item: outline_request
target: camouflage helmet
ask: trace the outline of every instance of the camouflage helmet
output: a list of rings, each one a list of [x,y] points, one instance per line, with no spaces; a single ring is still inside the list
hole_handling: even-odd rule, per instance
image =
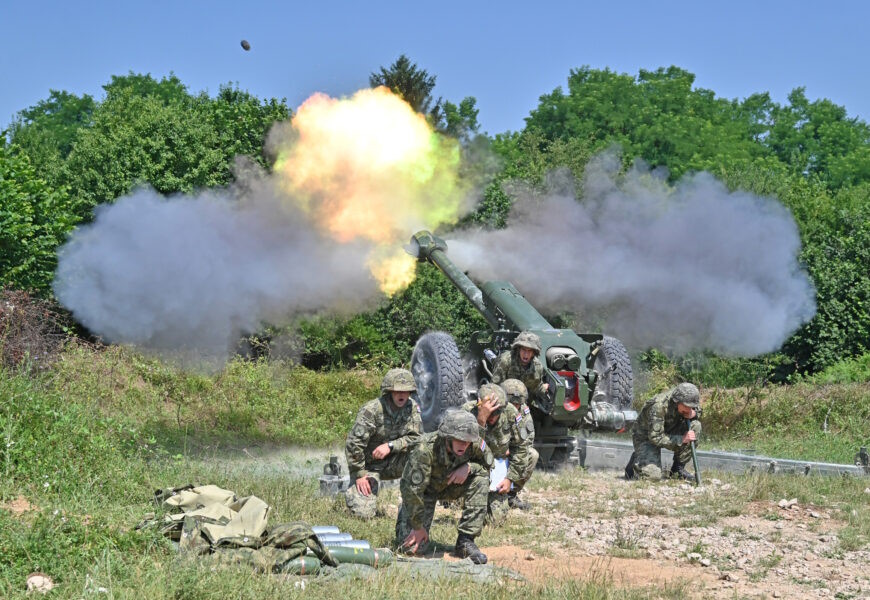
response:
[[[521,347],[529,348],[536,352],[536,354],[540,354],[542,348],[540,338],[539,336],[529,331],[523,331],[516,337],[511,345],[512,348]]]
[[[413,375],[409,370],[400,368],[389,369],[382,380],[381,387],[382,392],[391,391],[405,391],[412,392],[416,391],[416,384]]]
[[[528,391],[524,383],[520,380],[511,378],[512,379],[507,379],[500,384],[506,395],[509,402],[515,405],[521,405],[526,403],[528,399]]]
[[[690,383],[681,383],[675,387],[671,394],[671,401],[675,403],[680,403],[695,409],[699,408],[700,404],[700,396],[698,388],[694,385]]]
[[[479,439],[479,426],[476,418],[471,413],[464,410],[454,409],[446,412],[438,428],[438,436],[445,438],[449,438],[472,443],[477,443]]]
[[[492,383],[485,383],[478,389],[478,399],[482,400],[493,394],[497,401],[497,410],[503,409],[506,405],[507,401],[507,396],[504,389],[500,385]]]

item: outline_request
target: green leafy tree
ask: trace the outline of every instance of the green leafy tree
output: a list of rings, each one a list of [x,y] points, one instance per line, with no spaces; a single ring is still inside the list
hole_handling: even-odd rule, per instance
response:
[[[25,154],[14,152],[14,147],[0,147],[0,286],[34,290],[44,296],[49,295],[56,265],[56,250],[77,220],[76,206],[65,190],[54,190],[37,172]]]
[[[789,106],[774,106],[770,112],[769,134],[764,142],[778,158],[790,165],[796,174],[817,176],[833,189],[870,181],[870,125],[856,118],[849,118],[844,107],[839,106],[826,99],[810,102],[806,97],[804,88],[797,88],[789,94]]]
[[[48,182],[56,183],[60,168],[71,151],[79,129],[90,126],[96,105],[92,97],[88,95],[80,97],[65,91],[51,90],[48,98],[39,102],[35,105],[19,112],[9,128],[9,140],[16,150],[29,156],[32,164]]]
[[[131,71],[126,76],[111,76],[110,82],[103,86],[106,96],[105,100],[110,101],[119,95],[130,94],[134,96],[155,98],[161,101],[165,106],[175,102],[183,102],[189,99],[188,88],[172,73],[158,81],[149,74],[138,74]]]
[[[694,74],[673,66],[652,71],[641,70],[637,77],[584,67],[570,72],[567,95],[561,88],[541,97],[539,105],[527,119],[527,130],[536,130],[547,140],[587,140],[596,151],[616,143],[622,147],[626,162],[639,157],[654,167],[667,167],[673,180],[686,172],[706,169],[724,162],[747,159],[763,155],[768,151],[752,139],[753,125],[739,103],[718,98],[709,90],[693,89]]]
[[[157,93],[145,93],[154,90],[153,79],[133,77],[134,85],[122,85],[116,77],[107,89],[107,99],[95,110],[93,126],[80,132],[78,141],[65,166],[64,181],[86,209],[83,219],[96,204],[110,202],[127,193],[136,185],[148,183],[161,193],[190,192],[196,189],[225,185],[231,181],[233,160],[238,154],[246,154],[264,165],[263,142],[268,129],[275,121],[289,118],[290,112],[284,100],[262,102],[253,96],[229,86],[222,87],[217,98],[211,100],[205,93],[195,97],[182,93],[183,87],[174,79],[157,83]]]
[[[820,193],[800,207],[803,235],[803,249],[801,254],[815,283],[818,307],[816,316],[787,341],[783,349],[794,358],[797,368],[802,371],[819,371],[845,358],[859,356],[870,351],[870,243],[870,183],[861,185],[842,189],[832,196]]]
[[[420,68],[403,53],[389,68],[381,67],[379,72],[370,73],[369,82],[371,87],[385,86],[398,96],[405,100],[415,111],[429,116],[438,122],[441,117],[441,98],[433,102],[432,92],[436,84],[437,77]]]
[[[279,100],[274,98],[263,101],[247,92],[228,84],[220,87],[217,97],[211,99],[204,95],[200,95],[199,100],[203,105],[212,126],[218,133],[218,144],[224,157],[230,162],[235,156],[243,155],[253,158],[262,166],[268,166],[264,150],[265,137],[273,124],[291,118],[291,112],[286,103],[286,99]]]
[[[870,206],[867,202],[870,184],[845,188],[834,194],[817,178],[809,179],[792,171],[789,166],[770,156],[766,161],[756,161],[740,167],[723,168],[715,173],[731,188],[741,188],[759,195],[775,197],[791,209],[800,230],[802,249],[799,258],[813,280],[816,290],[817,314],[784,343],[782,350],[790,359],[790,369],[779,369],[781,377],[796,372],[815,372],[846,358],[866,353],[870,344],[870,256]]]
[[[466,144],[470,142],[474,136],[478,134],[479,130],[478,116],[479,110],[476,106],[476,99],[472,97],[466,97],[457,105],[447,101],[443,103],[443,122],[441,130],[445,134],[455,138]]]
[[[128,88],[102,103],[94,115],[94,126],[80,133],[79,139],[67,162],[64,174],[73,194],[89,210],[100,203],[109,202],[130,191],[135,185],[148,183],[161,193],[189,192],[196,188],[221,185],[228,180],[229,167],[218,147],[218,133],[211,125],[204,111],[190,100],[176,101],[166,104],[158,97],[136,95]]]

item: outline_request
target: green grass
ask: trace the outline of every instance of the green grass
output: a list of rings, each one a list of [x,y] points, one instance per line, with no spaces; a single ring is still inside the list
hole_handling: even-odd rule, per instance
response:
[[[708,441],[720,449],[753,450],[766,456],[851,464],[860,446],[870,446],[870,383],[836,384],[819,385],[804,382],[788,386],[773,386],[733,389],[715,388],[704,393],[702,422]]]
[[[290,463],[277,451],[293,443],[337,452],[360,404],[377,395],[380,372],[356,371],[318,373],[281,363],[235,361],[215,375],[191,374],[119,347],[98,351],[75,345],[66,350],[52,368],[38,373],[0,371],[0,598],[24,598],[23,578],[36,569],[49,573],[58,585],[51,598],[82,598],[104,587],[109,598],[171,598],[358,597],[361,584],[371,598],[422,598],[455,595],[455,580],[420,582],[398,568],[380,572],[371,580],[336,579],[313,583],[304,592],[293,586],[294,580],[253,574],[244,569],[212,569],[206,564],[180,560],[166,541],[151,531],[133,531],[136,524],[154,508],[149,498],[155,489],[192,483],[211,483],[266,499],[274,508],[270,523],[302,520],[314,524],[334,524],[381,547],[392,544],[394,520],[380,517],[365,524],[350,518],[341,501],[317,497],[320,462],[300,449]],[[724,390],[706,404],[705,425],[723,444],[741,445],[751,439],[758,450],[779,449],[822,460],[849,460],[859,444],[867,444],[868,384],[802,384],[762,390],[752,397],[744,390]],[[709,524],[742,511],[750,502],[797,497],[800,503],[823,506],[840,521],[838,554],[870,546],[870,494],[863,493],[867,480],[840,478],[715,474],[734,489],[714,502],[698,501],[680,512],[687,525]],[[461,584],[462,595],[469,598],[588,598],[593,599],[678,598],[686,591],[680,587],[622,590],[605,580],[560,580],[547,583]],[[531,489],[558,492],[556,509],[571,515],[609,514],[605,506],[577,506],[571,493],[590,484],[582,470],[569,470],[532,479]],[[486,529],[480,540],[483,545],[519,544],[542,552],[545,541],[529,522],[517,518],[501,529]],[[456,538],[453,519],[438,519],[432,528],[433,539],[450,546]],[[633,557],[641,550],[627,532],[611,548],[610,555]],[[22,514],[13,513],[11,502],[22,497],[35,508]],[[398,491],[389,488],[380,500],[385,507],[398,502]],[[645,506],[628,498],[620,510],[643,512]],[[827,416],[828,433],[812,433]],[[237,458],[242,448],[252,456],[246,463]]]

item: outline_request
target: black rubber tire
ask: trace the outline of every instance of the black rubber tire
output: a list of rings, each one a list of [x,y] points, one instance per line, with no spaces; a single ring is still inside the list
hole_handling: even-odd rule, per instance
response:
[[[457,344],[450,334],[443,332],[431,332],[420,337],[412,353],[411,368],[417,387],[416,397],[421,412],[425,432],[435,431],[440,423],[446,409],[460,406],[464,401],[464,375],[460,353]]]
[[[630,357],[624,345],[616,338],[605,336],[593,364],[593,368],[598,374],[598,382],[596,386],[596,396],[598,391],[603,392],[606,397],[605,401],[610,404],[618,410],[631,409],[633,400],[633,374]]]

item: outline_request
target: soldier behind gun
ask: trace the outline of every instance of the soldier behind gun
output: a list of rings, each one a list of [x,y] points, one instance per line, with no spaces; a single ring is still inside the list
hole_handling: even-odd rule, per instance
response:
[[[455,552],[461,558],[467,557],[476,564],[485,564],[488,558],[479,550],[474,540],[481,532],[486,518],[489,483],[489,464],[492,460],[484,441],[480,440],[477,420],[468,412],[454,409],[446,413],[437,431],[425,434],[420,442],[412,451],[405,465],[400,484],[402,502],[396,522],[396,542],[400,550],[412,553],[424,553],[429,541],[429,532],[438,500],[463,500],[463,510],[459,521]]]
[[[493,370],[492,382],[498,384],[508,379],[518,379],[524,383],[528,391],[529,403],[533,403],[539,399],[543,401],[548,390],[549,384],[543,383],[543,365],[539,357],[541,350],[540,336],[528,331],[523,331],[514,339],[509,352],[504,352],[496,359]]]
[[[663,477],[661,458],[661,449],[666,448],[674,452],[674,460],[670,471],[670,475],[687,480],[695,480],[694,475],[686,471],[685,467],[692,459],[691,442],[697,442],[701,432],[701,424],[698,418],[700,407],[700,396],[698,388],[690,383],[683,383],[646,401],[632,430],[634,451],[625,468],[626,479],[659,479]]]
[[[419,407],[411,397],[412,392],[416,391],[415,381],[410,371],[403,369],[390,369],[382,380],[380,397],[367,403],[360,408],[355,423],[347,437],[346,446],[346,455],[351,484],[346,493],[346,503],[352,514],[363,519],[375,517],[380,480],[398,479],[401,475],[410,450],[421,438],[423,429]]]
[[[507,402],[507,395],[503,387],[492,383],[486,383],[479,388],[477,402],[467,402],[462,408],[474,415],[490,452],[495,459],[508,459],[508,469],[505,477],[489,495],[489,509],[494,522],[498,522],[507,515],[501,500],[507,500],[507,506],[513,508],[528,509],[528,505],[516,496],[531,474],[534,463],[529,464],[532,459],[532,439],[523,423],[523,418],[515,406]],[[519,380],[506,380],[518,386],[526,393],[525,386]],[[537,461],[537,452],[533,458]]]

